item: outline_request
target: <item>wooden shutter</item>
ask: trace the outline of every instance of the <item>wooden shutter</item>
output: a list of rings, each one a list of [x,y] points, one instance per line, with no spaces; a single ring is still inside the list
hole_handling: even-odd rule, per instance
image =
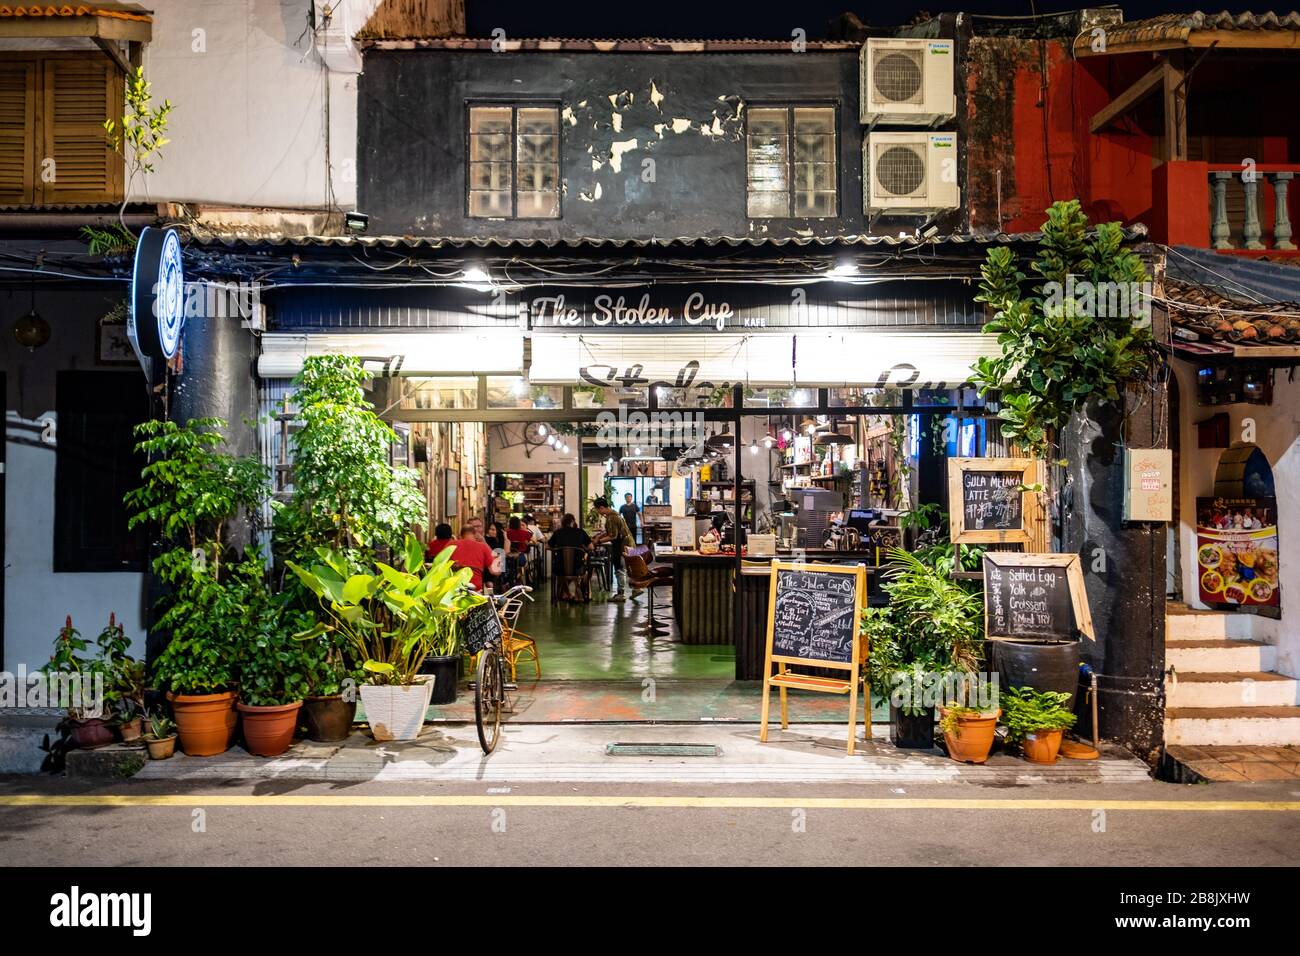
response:
[[[17,204],[29,204],[35,202],[35,171],[34,142],[37,70],[35,61],[20,61],[0,62],[0,203]]]
[[[122,158],[108,147],[103,123],[111,117],[120,121],[123,98],[121,77],[114,64],[105,57],[46,58],[43,71],[42,158],[54,159],[54,178],[47,183],[41,175],[37,177],[42,201],[48,203],[74,203],[121,199]]]

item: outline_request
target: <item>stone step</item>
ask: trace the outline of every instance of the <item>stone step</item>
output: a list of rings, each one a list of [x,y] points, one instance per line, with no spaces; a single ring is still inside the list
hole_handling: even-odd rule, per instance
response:
[[[1197,639],[1166,645],[1166,666],[1172,666],[1179,672],[1247,673],[1266,672],[1276,669],[1277,651],[1275,646],[1246,641],[1219,639]]]
[[[1176,672],[1176,680],[1171,681],[1167,676],[1165,682],[1167,707],[1207,708],[1245,706],[1284,706],[1300,704],[1300,681],[1272,672],[1180,672]]]
[[[1228,639],[1249,640],[1254,636],[1255,616],[1251,615],[1192,609],[1180,604],[1170,604],[1166,608],[1166,644],[1206,639]]]
[[[58,738],[57,726],[62,715],[27,713],[0,715],[0,774],[38,773],[46,755],[40,746],[47,735],[53,740]]]
[[[1287,746],[1300,744],[1300,706],[1236,706],[1232,707],[1170,707],[1165,710],[1165,745],[1224,746],[1252,745],[1257,746]]]

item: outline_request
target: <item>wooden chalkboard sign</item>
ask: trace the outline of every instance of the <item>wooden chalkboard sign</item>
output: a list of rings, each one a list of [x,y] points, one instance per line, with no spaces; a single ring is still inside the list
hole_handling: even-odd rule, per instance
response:
[[[492,601],[488,601],[470,609],[458,620],[459,647],[462,652],[472,654],[479,653],[491,640],[499,640],[503,633],[502,626]]]
[[[1095,638],[1078,555],[998,552],[988,552],[984,557],[984,599],[987,637],[1047,641],[1073,640],[1080,631],[1091,640]]]
[[[1009,458],[955,458],[949,460],[949,507],[951,540],[960,543],[1019,543],[1028,547],[1031,543],[1031,524],[1038,518],[1037,494],[1020,490],[1022,486],[1035,484],[1039,463],[1033,459]]]
[[[788,688],[849,695],[850,702],[848,752],[853,754],[857,714],[857,692],[864,655],[858,626],[866,600],[866,567],[816,564],[785,563],[773,560],[771,567],[760,740],[766,742],[771,687],[779,687],[782,730],[788,727]],[[790,669],[814,667],[846,671],[845,678],[823,677]],[[869,738],[870,712],[868,687],[865,721]]]

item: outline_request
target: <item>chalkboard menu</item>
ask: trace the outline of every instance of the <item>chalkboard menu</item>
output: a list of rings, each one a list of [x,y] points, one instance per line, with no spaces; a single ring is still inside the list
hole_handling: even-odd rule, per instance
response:
[[[852,569],[820,570],[803,568],[776,570],[775,604],[772,614],[772,656],[795,658],[812,662],[852,663],[858,623],[859,596],[856,577]]]
[[[1041,481],[1042,463],[1026,458],[953,458],[948,460],[949,478],[948,501],[950,539],[955,543],[975,544],[979,543],[998,544],[1017,543],[1028,547],[1033,539],[1031,532],[1041,529],[1042,515],[1036,494],[1025,490]]]
[[[991,552],[984,559],[984,593],[987,636],[1034,640],[1072,640],[1079,631],[1092,638],[1092,629],[1078,556],[1073,555]]]
[[[964,525],[967,530],[1019,530],[1023,528],[1022,492],[1018,490],[1023,481],[1023,473],[1019,471],[964,471],[962,475],[962,506],[964,514]]]
[[[458,623],[461,650],[473,654],[479,652],[492,640],[500,637],[503,629],[491,601],[472,608],[461,617]]]

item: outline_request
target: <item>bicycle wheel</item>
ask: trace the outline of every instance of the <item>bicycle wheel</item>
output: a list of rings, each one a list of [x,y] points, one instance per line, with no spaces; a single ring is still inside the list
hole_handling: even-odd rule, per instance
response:
[[[477,668],[475,692],[475,713],[477,730],[481,748],[486,755],[494,751],[499,739],[502,702],[504,696],[497,653],[494,648],[487,647],[480,654]]]

